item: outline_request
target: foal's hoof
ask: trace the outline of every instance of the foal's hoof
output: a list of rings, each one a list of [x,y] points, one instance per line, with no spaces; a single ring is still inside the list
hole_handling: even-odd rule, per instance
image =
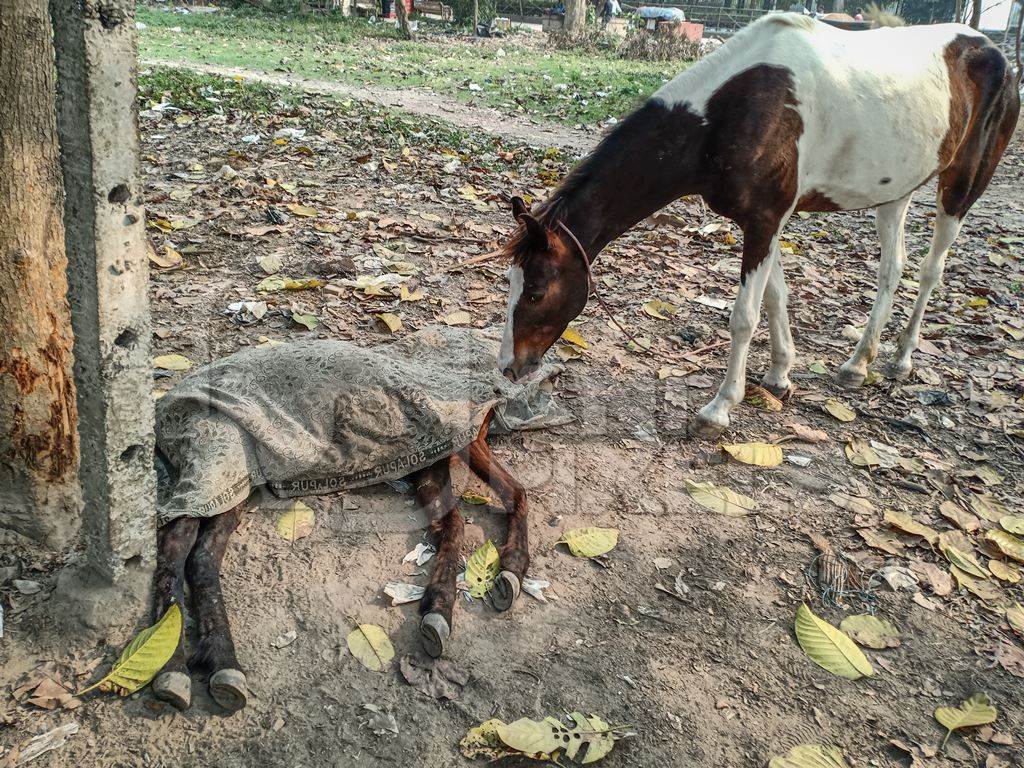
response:
[[[725,428],[724,426],[710,421],[706,419],[698,414],[688,423],[688,434],[694,438],[711,440],[719,438],[723,432]]]
[[[448,621],[439,613],[428,613],[422,617],[420,625],[421,641],[425,652],[433,658],[441,657],[451,633]]]
[[[772,384],[762,380],[761,386],[782,402],[786,402],[790,400],[795,392],[794,388],[791,383],[779,384]]]
[[[866,374],[854,369],[840,367],[836,374],[836,381],[838,385],[844,388],[851,389],[861,387],[866,379]]]
[[[181,710],[189,709],[191,701],[191,679],[187,674],[177,671],[169,671],[158,675],[152,684],[153,694],[159,699],[168,703]]]
[[[212,675],[209,681],[209,692],[213,699],[223,708],[232,712],[242,709],[247,703],[248,695],[245,675],[241,671],[233,669],[221,669]]]
[[[888,378],[899,381],[905,381],[909,379],[913,370],[912,364],[901,365],[897,362],[893,361],[886,366],[885,372]]]
[[[520,579],[511,571],[503,570],[498,575],[489,593],[494,606],[499,611],[508,611],[520,594],[521,584]]]

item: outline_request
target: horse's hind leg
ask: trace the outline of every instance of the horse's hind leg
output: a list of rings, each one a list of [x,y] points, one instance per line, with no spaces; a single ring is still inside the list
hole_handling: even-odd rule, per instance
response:
[[[210,694],[218,704],[230,711],[235,711],[245,706],[248,697],[245,677],[238,662],[221,589],[220,571],[229,538],[239,524],[245,504],[243,503],[226,512],[202,521],[197,542],[186,563],[186,571],[197,622],[199,639],[191,661],[194,667],[211,673],[209,684]]]
[[[904,231],[907,212],[912,195],[908,195],[903,198],[880,206],[876,210],[876,229],[881,245],[877,294],[867,324],[851,357],[839,369],[837,379],[842,386],[857,387],[864,383],[868,371],[868,365],[876,359],[881,333],[891,314],[894,296],[902,275],[905,258],[905,244]]]
[[[528,514],[525,489],[497,460],[486,441],[491,416],[489,415],[476,440],[460,454],[471,470],[498,494],[508,515],[508,523],[506,543],[499,551],[501,570],[490,593],[495,607],[500,611],[508,610],[517,598],[530,561],[528,538]]]
[[[185,613],[184,591],[184,575],[186,559],[196,540],[200,522],[197,518],[180,517],[163,525],[158,532],[157,562],[153,583],[153,622],[158,621],[174,603]],[[181,709],[187,709],[191,702],[191,680],[188,674],[185,658],[184,629],[174,653],[153,682],[152,689],[155,696]]]
[[[431,519],[430,528],[438,549],[433,573],[420,604],[421,623],[420,628],[424,650],[431,656],[436,658],[442,655],[451,633],[453,613],[456,595],[456,579],[461,564],[460,557],[464,536],[464,523],[451,487],[450,472],[451,456],[415,474],[417,506],[428,511]]]

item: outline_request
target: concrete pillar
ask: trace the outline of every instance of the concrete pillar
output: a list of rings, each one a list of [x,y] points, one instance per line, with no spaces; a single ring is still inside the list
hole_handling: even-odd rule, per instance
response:
[[[57,77],[57,121],[65,189],[65,224],[79,422],[84,535],[87,555],[86,574],[96,577],[84,592],[101,596],[97,585],[129,586],[141,596],[155,557],[155,475],[153,469],[153,414],[148,277],[142,186],[138,167],[139,149],[136,94],[137,66],[134,0],[49,0],[55,42]],[[103,616],[86,617],[87,624],[102,621]]]

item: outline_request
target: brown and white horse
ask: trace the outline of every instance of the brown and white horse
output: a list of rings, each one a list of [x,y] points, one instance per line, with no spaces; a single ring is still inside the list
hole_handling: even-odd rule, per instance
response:
[[[610,241],[644,218],[682,196],[700,194],[714,211],[738,223],[743,233],[740,285],[730,319],[731,347],[726,376],[715,398],[699,411],[690,431],[711,438],[728,426],[730,409],[743,397],[749,345],[764,301],[771,339],[771,366],[762,383],[778,396],[788,395],[793,354],[778,236],[794,211],[828,211],[876,208],[881,252],[878,293],[864,333],[851,358],[838,370],[841,384],[861,385],[874,358],[905,261],[904,220],[913,191],[938,175],[938,207],[931,247],[921,266],[919,294],[910,321],[899,338],[894,374],[908,376],[928,297],[941,277],[946,255],[968,210],[986,187],[1015,127],[1020,104],[1006,57],[984,36],[964,25],[948,24],[846,32],[795,14],[778,14],[753,23],[710,56],[664,85],[641,107],[621,122],[570,174],[548,200],[530,213],[520,198],[512,201],[519,226],[505,249],[511,257],[508,314],[500,363],[509,378],[526,376],[587,302],[589,264]]]

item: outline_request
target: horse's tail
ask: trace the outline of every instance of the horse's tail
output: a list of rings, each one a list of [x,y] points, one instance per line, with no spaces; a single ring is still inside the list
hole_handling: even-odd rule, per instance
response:
[[[863,14],[866,20],[870,21],[876,27],[897,27],[906,26],[906,22],[902,17],[884,10],[876,3],[870,2]]]

